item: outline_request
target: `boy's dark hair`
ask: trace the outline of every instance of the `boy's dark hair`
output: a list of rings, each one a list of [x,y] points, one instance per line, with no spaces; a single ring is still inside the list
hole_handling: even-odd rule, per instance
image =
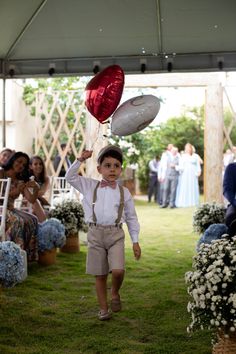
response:
[[[106,157],[111,157],[117,159],[121,164],[122,166],[123,160],[123,159],[122,155],[118,152],[114,150],[110,150],[108,151],[102,155],[99,161],[99,164],[103,164],[102,163]]]

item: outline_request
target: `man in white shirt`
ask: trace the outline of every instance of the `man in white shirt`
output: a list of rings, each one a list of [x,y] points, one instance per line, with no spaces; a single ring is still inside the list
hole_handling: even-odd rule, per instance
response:
[[[161,158],[160,162],[158,178],[160,185],[160,191],[161,207],[166,207],[164,206],[163,205],[163,197],[165,185],[165,182],[167,173],[168,165],[169,165],[172,158],[172,154],[171,151],[173,147],[173,144],[168,144],[166,151],[163,152]],[[169,202],[169,200],[166,201]]]

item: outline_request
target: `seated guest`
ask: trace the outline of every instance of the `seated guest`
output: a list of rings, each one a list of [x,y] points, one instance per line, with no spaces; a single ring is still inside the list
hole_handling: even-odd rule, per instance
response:
[[[28,155],[22,152],[15,152],[10,158],[0,171],[0,178],[4,178],[11,177],[11,185],[8,202],[6,225],[6,239],[14,242],[27,252],[27,257],[29,261],[36,260],[37,258],[37,246],[36,237],[38,229],[38,218],[34,215],[15,208],[14,203],[21,193],[30,203],[35,203],[37,198],[39,187],[37,183],[29,180],[29,159]]]
[[[42,207],[51,205],[49,203],[46,195],[50,188],[50,179],[48,175],[46,174],[46,170],[45,165],[43,159],[39,156],[33,156],[30,160],[29,169],[31,177],[32,176],[34,176],[34,179],[38,184],[40,188],[38,192],[38,199],[42,206]]]
[[[6,163],[11,156],[14,152],[14,151],[8,148],[3,148],[1,152],[0,153],[0,167],[1,167],[6,164]]]

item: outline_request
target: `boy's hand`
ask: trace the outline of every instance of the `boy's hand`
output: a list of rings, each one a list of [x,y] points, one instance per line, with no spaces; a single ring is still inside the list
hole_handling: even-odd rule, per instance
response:
[[[139,260],[141,256],[141,249],[138,242],[137,243],[133,243],[133,250],[134,256],[136,260]]]
[[[92,150],[84,150],[81,155],[78,159],[81,163],[82,162],[91,157],[93,152]]]

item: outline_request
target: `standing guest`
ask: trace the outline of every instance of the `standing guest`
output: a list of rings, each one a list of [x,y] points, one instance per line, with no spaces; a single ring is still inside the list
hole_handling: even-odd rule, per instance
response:
[[[57,174],[58,172],[58,176],[61,177],[65,177],[66,172],[69,167],[71,166],[71,162],[69,158],[70,152],[70,150],[68,150],[67,154],[65,156],[65,160],[62,165],[60,171],[58,171],[58,168],[61,161],[61,157],[60,154],[56,155],[56,156],[53,163],[54,169]],[[66,144],[64,143],[63,142],[60,146],[62,150],[62,153],[66,148]],[[66,164],[66,168],[65,166]]]
[[[198,156],[194,152],[192,145],[190,143],[186,143],[184,152],[181,156],[179,166],[180,175],[176,194],[176,207],[184,207],[197,206],[199,203],[199,184],[198,179],[201,173],[201,168]]]
[[[154,197],[155,202],[159,201],[158,200],[158,175],[159,161],[159,157],[157,154],[156,157],[149,162],[149,177],[148,196],[148,202],[151,202],[152,194]]]
[[[174,208],[176,207],[175,203],[176,195],[177,184],[178,184],[179,173],[178,168],[179,170],[179,160],[180,158],[177,147],[172,147],[171,151],[171,155],[172,155],[168,161],[167,160],[166,176],[164,181],[163,198],[162,208],[166,208],[169,205],[170,208]]]
[[[162,208],[163,203],[163,199],[165,184],[165,180],[167,172],[168,164],[169,166],[172,156],[171,151],[173,147],[173,144],[168,144],[167,148],[166,149],[162,154],[159,167],[158,179],[160,184],[160,203]],[[169,203],[169,199],[167,199],[166,203]]]
[[[32,177],[33,175],[36,182],[37,182],[40,188],[38,192],[38,199],[42,206],[42,207],[50,205],[47,198],[47,192],[49,192],[50,186],[50,179],[46,172],[46,170],[45,165],[43,160],[40,156],[34,155],[30,160],[29,166],[30,174]]]
[[[227,207],[225,221],[226,224],[229,228],[229,234],[232,236],[236,235],[236,182],[236,163],[234,162],[235,163],[230,163],[226,168],[224,175],[223,184],[223,194],[226,199],[229,203]]]
[[[14,151],[8,148],[3,148],[1,152],[0,153],[0,167],[1,167],[6,164],[8,160],[14,152]]]
[[[121,301],[119,292],[124,278],[124,241],[125,235],[122,226],[124,222],[126,223],[133,243],[133,252],[136,259],[139,259],[141,255],[141,250],[138,242],[139,230],[140,229],[132,197],[128,189],[117,184],[122,171],[123,155],[120,147],[110,145],[105,147],[99,152],[97,160],[98,164],[97,170],[102,175],[102,181],[100,181],[78,175],[78,170],[81,163],[92,156],[92,151],[85,150],[67,172],[66,179],[72,186],[83,194],[83,204],[85,215],[85,221],[89,224],[87,264],[86,269],[87,273],[95,276],[97,297],[100,308],[98,315],[99,320],[107,320],[111,318],[111,313],[108,308],[107,295],[107,281],[108,275],[111,271],[112,277],[111,300],[111,311],[116,312],[121,311]]]
[[[36,239],[38,228],[38,220],[36,216],[21,210],[15,208],[14,205],[15,200],[22,194],[30,203],[34,203],[37,198],[39,187],[37,183],[29,180],[29,159],[28,155],[22,152],[15,152],[10,158],[0,171],[0,178],[11,178],[11,184],[8,202],[6,224],[6,239],[14,242],[27,252],[27,257],[29,261],[36,260],[37,258],[37,246]],[[32,189],[32,192],[28,189]]]

